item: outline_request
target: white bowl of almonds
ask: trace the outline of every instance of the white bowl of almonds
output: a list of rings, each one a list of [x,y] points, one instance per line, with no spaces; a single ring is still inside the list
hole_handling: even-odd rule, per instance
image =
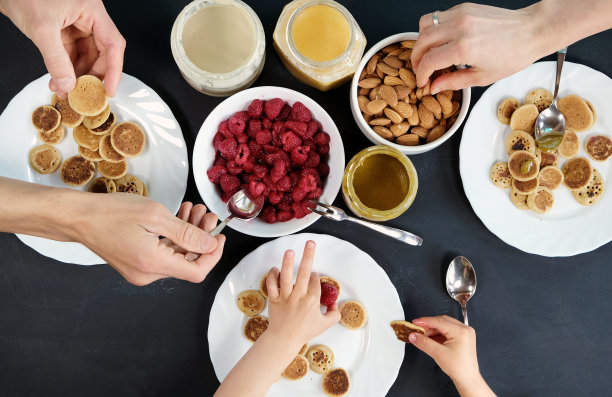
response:
[[[350,91],[351,110],[357,124],[366,137],[373,143],[391,146],[406,154],[419,154],[433,149],[439,146],[451,137],[465,120],[469,106],[471,93],[469,88],[457,91],[443,91],[435,95],[430,95],[430,82],[441,73],[445,73],[452,70],[436,71],[426,86],[422,88],[416,87],[416,80],[410,61],[413,45],[419,34],[411,32],[393,35],[374,45],[364,56],[352,80]]]

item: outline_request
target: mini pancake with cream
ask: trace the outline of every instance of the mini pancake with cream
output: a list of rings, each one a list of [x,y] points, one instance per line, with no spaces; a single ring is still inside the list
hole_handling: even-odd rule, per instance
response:
[[[539,165],[536,156],[532,153],[525,151],[516,151],[509,156],[508,167],[510,173],[513,178],[519,181],[527,181],[535,178],[539,170]]]

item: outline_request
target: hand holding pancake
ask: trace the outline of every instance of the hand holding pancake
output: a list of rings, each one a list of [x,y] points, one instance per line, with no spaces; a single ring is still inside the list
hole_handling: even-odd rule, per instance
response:
[[[106,90],[109,96],[114,96],[121,77],[125,44],[125,40],[115,26],[100,0],[0,0],[0,11],[9,17],[22,32],[39,48],[51,77],[49,88],[62,98],[75,87],[76,76],[87,74],[95,75],[104,80]]]

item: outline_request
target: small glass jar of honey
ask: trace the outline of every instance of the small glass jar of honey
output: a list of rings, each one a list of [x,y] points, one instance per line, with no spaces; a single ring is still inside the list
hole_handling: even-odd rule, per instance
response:
[[[360,217],[375,221],[386,221],[397,217],[406,211],[415,199],[418,187],[418,179],[416,171],[411,161],[401,152],[388,146],[382,145],[367,148],[356,154],[347,165],[343,179],[342,189],[344,201],[353,213]]]

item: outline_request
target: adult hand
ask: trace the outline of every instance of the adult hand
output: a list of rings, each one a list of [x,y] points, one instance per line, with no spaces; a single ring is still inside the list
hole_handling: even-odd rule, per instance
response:
[[[107,13],[101,0],[0,0],[0,11],[9,17],[18,28],[39,48],[51,77],[49,88],[62,98],[75,87],[76,77],[85,74],[92,74],[104,80],[105,87],[108,95],[113,97],[120,81],[126,42]]]

